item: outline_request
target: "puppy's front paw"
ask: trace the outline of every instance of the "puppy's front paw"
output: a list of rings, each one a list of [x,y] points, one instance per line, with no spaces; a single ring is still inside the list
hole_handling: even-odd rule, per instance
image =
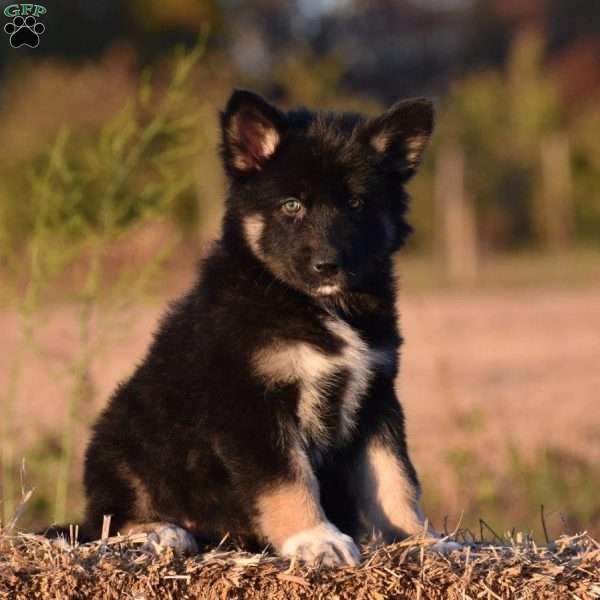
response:
[[[189,532],[182,528],[169,523],[165,523],[158,526],[152,531],[148,533],[147,540],[143,547],[148,550],[157,551],[169,547],[173,549],[176,554],[197,554],[199,550],[196,542],[194,538]]]
[[[315,527],[302,531],[288,538],[282,545],[281,552],[284,556],[295,557],[305,562],[318,562],[323,565],[329,566],[342,565],[357,565],[360,561],[360,553],[352,538],[342,532],[330,523],[323,523]]]
[[[463,549],[462,545],[456,542],[448,540],[441,540],[434,543],[426,548],[430,551],[436,552],[444,555],[452,553],[454,551]]]

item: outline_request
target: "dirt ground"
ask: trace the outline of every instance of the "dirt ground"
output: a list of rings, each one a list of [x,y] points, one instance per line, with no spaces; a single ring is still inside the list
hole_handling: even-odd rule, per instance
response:
[[[405,338],[398,388],[407,416],[409,444],[418,469],[433,473],[439,471],[449,448],[463,444],[479,450],[493,469],[498,450],[513,442],[523,453],[548,446],[563,448],[600,463],[600,286],[589,286],[566,289],[544,286],[529,289],[409,290],[400,294],[401,327]],[[39,320],[36,355],[28,352],[16,408],[17,454],[35,442],[42,432],[61,430],[65,418],[69,381],[67,367],[76,357],[80,347],[76,312],[67,306],[49,309]],[[103,404],[117,382],[128,374],[144,353],[165,303],[155,301],[150,305],[139,305],[111,317],[99,316],[94,334],[107,333],[94,354],[91,382],[96,396],[83,410],[89,420]],[[6,389],[10,367],[18,345],[18,328],[14,313],[0,313],[1,344],[0,349],[0,389]],[[461,490],[448,488],[447,503],[450,508],[461,506]]]
[[[551,444],[600,459],[600,412],[597,407],[600,396],[600,287],[574,290],[548,289],[433,292],[408,295],[401,299],[402,326],[406,341],[399,384],[400,395],[408,416],[409,439],[419,454],[444,441],[444,434],[456,426],[457,416],[475,411],[479,416],[479,427],[485,429],[490,447],[511,436],[516,444],[523,449]]]
[[[407,415],[409,444],[418,470],[425,475],[441,497],[440,510],[456,519],[479,483],[468,476],[465,490],[456,484],[456,475],[448,467],[448,452],[466,448],[487,473],[509,473],[510,449],[516,448],[521,458],[528,460],[549,449],[577,457],[590,466],[600,462],[600,287],[570,290],[546,288],[522,290],[502,290],[414,293],[402,297],[402,323],[406,341],[398,387]],[[538,514],[528,514],[529,527],[539,520]],[[515,503],[524,501],[516,496]]]

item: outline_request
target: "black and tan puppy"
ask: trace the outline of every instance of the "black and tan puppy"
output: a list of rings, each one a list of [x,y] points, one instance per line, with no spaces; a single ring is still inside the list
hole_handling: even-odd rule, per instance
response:
[[[356,564],[360,557],[354,540],[378,530],[388,541],[423,531],[417,478],[407,452],[402,411],[394,390],[401,339],[397,327],[392,255],[402,246],[411,228],[404,222],[408,199],[403,186],[414,174],[433,128],[432,103],[421,99],[400,102],[378,118],[300,110],[283,112],[251,92],[235,91],[222,114],[222,154],[229,185],[221,237],[203,263],[197,284],[169,310],[143,363],[116,392],[96,424],[86,457],[85,484],[87,493],[86,536],[98,536],[102,515],[111,514],[113,532],[148,531],[159,541],[191,551],[197,542],[221,539],[227,532],[244,544],[271,544],[281,554],[330,563]]]

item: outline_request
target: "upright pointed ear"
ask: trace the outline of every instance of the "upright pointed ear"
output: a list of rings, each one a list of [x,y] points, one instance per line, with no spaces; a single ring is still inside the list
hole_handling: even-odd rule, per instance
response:
[[[283,113],[260,96],[252,92],[241,90],[234,91],[221,115],[222,139],[222,153],[226,169],[230,174],[247,173],[260,170],[264,164],[277,150],[284,132],[286,121]]]
[[[399,101],[395,104],[382,115],[367,122],[365,129],[367,140],[371,147],[380,155],[383,162],[388,164],[391,169],[396,172],[406,181],[416,172],[434,127],[434,108],[432,102],[423,98]]]

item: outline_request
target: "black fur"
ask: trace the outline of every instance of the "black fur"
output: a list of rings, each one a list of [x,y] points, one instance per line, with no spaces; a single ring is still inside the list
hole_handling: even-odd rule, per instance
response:
[[[198,281],[166,314],[145,359],[129,380],[120,385],[96,423],[84,462],[87,503],[84,538],[98,537],[103,515],[112,514],[112,533],[130,523],[169,521],[191,530],[199,540],[220,540],[226,532],[247,544],[269,542],[258,528],[256,500],[264,490],[293,478],[290,451],[294,442],[300,439],[319,481],[321,501],[329,520],[354,537],[361,533],[354,467],[368,440],[376,436],[394,450],[414,487],[418,482],[406,449],[402,411],[394,392],[400,336],[396,324],[396,302],[391,255],[402,246],[411,229],[404,220],[408,200],[403,185],[414,172],[433,126],[433,108],[427,100],[404,101],[373,121],[357,114],[320,113],[302,109],[284,113],[251,92],[235,91],[221,117],[223,133],[222,154],[230,185],[220,238],[202,264]],[[324,318],[340,318],[372,348],[389,349],[392,360],[375,369],[361,401],[353,434],[344,440],[340,434],[340,400],[350,373],[340,370],[319,409],[329,440],[326,444],[303,431],[298,415],[299,390],[297,381],[267,386],[252,364],[255,351],[276,341],[305,342],[326,356],[337,356],[345,344],[324,325]],[[254,218],[254,242],[250,242],[244,223]]]

